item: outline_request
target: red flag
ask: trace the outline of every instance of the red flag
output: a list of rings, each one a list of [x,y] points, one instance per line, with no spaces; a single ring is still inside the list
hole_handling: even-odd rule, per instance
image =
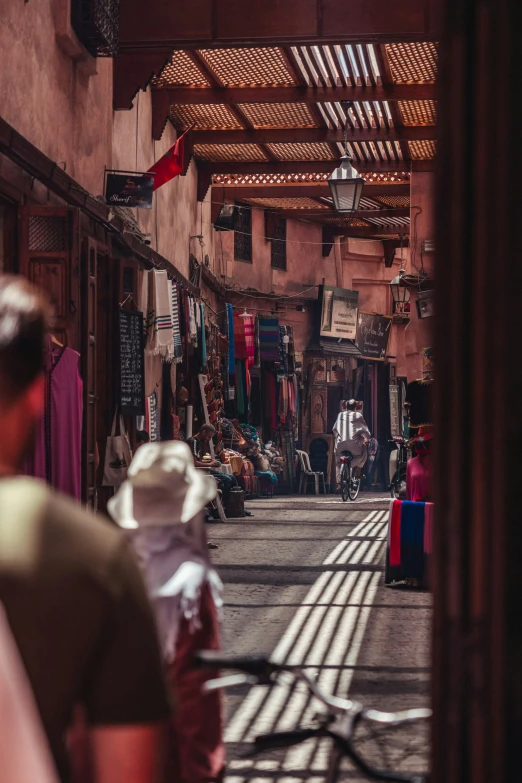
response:
[[[163,185],[180,174],[183,170],[184,158],[185,138],[190,128],[178,138],[173,146],[169,149],[165,155],[150,168],[147,173],[155,173],[153,190],[156,190]]]

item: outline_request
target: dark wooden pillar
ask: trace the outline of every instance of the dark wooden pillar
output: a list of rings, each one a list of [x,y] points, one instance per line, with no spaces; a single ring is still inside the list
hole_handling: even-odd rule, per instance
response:
[[[518,0],[442,0],[438,168],[437,306],[436,329],[437,500],[434,641],[434,782],[440,783],[500,783],[522,779],[522,453],[522,229],[519,204],[522,185],[522,103],[519,92],[522,81],[522,3]]]

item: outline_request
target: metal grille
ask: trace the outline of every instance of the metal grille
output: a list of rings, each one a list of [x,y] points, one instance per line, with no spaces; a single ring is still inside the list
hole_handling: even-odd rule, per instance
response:
[[[251,207],[242,207],[238,205],[239,208],[234,231],[234,256],[235,260],[243,261],[248,263],[252,263],[252,232]]]
[[[71,11],[71,19],[73,28],[81,41],[93,57],[116,57],[119,50],[119,0],[72,0]]]
[[[194,124],[195,129],[239,129],[243,128],[229,107],[224,104],[207,105],[203,104],[176,104],[171,107],[170,118],[174,125],[178,129],[185,129]]]
[[[334,155],[330,146],[326,143],[277,143],[267,145],[271,152],[280,160],[298,161],[329,160],[334,159]]]
[[[257,144],[241,144],[211,145],[194,145],[194,156],[199,159],[213,161],[266,161],[266,156]]]
[[[201,50],[200,54],[208,64],[223,86],[229,87],[281,85],[294,85],[295,81],[289,70],[281,50],[277,48],[238,48],[236,49],[215,49]]]
[[[271,241],[271,266],[274,268],[286,271],[287,266],[286,251],[286,220],[279,220],[276,225],[274,232],[274,236]]]
[[[423,43],[401,43],[385,44],[393,80],[397,83],[421,82],[430,83],[436,82],[438,53],[436,44],[431,42]]]
[[[173,51],[171,58],[158,77],[154,78],[151,83],[154,86],[170,87],[177,86],[183,86],[206,87],[210,85],[210,82],[193,61],[187,52],[180,50]]]
[[[426,140],[422,141],[408,141],[410,153],[412,159],[434,159],[436,152],[436,146],[434,141]]]
[[[378,196],[380,197],[375,197],[376,201],[393,208],[406,208],[410,206],[410,200],[409,196]]]
[[[255,128],[274,128],[317,127],[317,123],[311,113],[307,104],[303,103],[264,103],[258,104],[251,103],[247,104],[238,104],[238,107]]]
[[[403,119],[405,125],[436,125],[436,105],[435,101],[398,101],[398,107]]]
[[[64,217],[48,216],[29,216],[29,250],[40,252],[62,252],[66,251],[68,246],[67,227],[67,219]]]

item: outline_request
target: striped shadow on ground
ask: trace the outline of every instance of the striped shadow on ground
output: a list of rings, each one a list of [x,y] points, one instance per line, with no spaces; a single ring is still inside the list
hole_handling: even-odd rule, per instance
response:
[[[382,576],[379,569],[385,545],[388,510],[374,510],[345,537],[323,561],[325,569],[311,588],[273,652],[272,658],[278,662],[304,666],[317,677],[319,684],[328,691],[345,697],[348,693],[374,599]],[[236,757],[258,734],[292,729],[302,724],[309,724],[317,712],[324,708],[304,687],[290,681],[270,689],[260,686],[253,687],[230,719],[224,738],[229,746],[229,762],[226,783],[266,783],[271,780],[280,783],[294,783],[305,780],[316,783],[324,779],[329,745],[327,741],[309,742],[291,749],[285,753],[257,759],[242,759]],[[358,565],[358,569],[346,571],[337,568],[343,564]]]

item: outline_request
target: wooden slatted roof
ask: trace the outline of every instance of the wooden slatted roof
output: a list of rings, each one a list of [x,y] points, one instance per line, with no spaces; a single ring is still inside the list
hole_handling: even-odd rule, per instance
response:
[[[395,43],[339,43],[176,50],[153,82],[153,129],[157,138],[169,120],[180,133],[192,125],[193,154],[200,169],[200,199],[212,184],[212,201],[237,200],[270,209],[277,209],[288,218],[294,210],[296,217],[343,228],[347,221],[333,211],[326,182],[343,152],[344,110],[341,101],[354,97],[348,112],[348,149],[366,183],[359,213],[350,227],[364,229],[364,234],[382,237],[387,230],[390,236],[409,233],[409,192],[385,194],[386,187],[408,185],[411,169],[418,167],[430,168],[436,152],[436,122],[435,83],[437,67],[437,46],[434,42]],[[369,195],[378,183],[380,194]],[[363,212],[373,212],[365,218]]]

